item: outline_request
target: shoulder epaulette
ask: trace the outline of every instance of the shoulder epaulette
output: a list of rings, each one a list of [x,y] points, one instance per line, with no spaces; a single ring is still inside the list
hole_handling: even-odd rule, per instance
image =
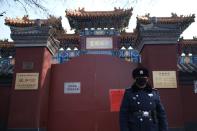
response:
[[[124,90],[127,91],[131,90],[131,87],[129,87]]]
[[[158,89],[154,88],[151,89],[154,91],[158,91]]]

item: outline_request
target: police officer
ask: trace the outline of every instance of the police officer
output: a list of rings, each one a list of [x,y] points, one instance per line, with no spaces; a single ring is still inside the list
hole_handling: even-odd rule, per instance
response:
[[[120,131],[167,131],[168,129],[166,114],[163,106],[160,100],[160,98],[159,94],[157,90],[152,88],[148,81],[149,73],[147,69],[143,67],[139,67],[135,69],[134,69],[132,74],[135,81],[131,88],[125,90],[125,92],[120,109]]]

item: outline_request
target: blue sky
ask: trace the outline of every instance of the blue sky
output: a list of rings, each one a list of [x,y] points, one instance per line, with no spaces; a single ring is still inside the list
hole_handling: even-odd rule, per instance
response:
[[[137,15],[141,16],[150,13],[150,16],[162,17],[171,16],[171,13],[177,13],[177,15],[184,15],[197,14],[196,1],[197,0],[138,0],[135,2],[136,0],[43,0],[43,4],[47,6],[49,13],[54,15],[58,17],[60,16],[62,17],[62,21],[63,27],[68,31],[66,32],[71,33],[69,25],[67,20],[65,16],[65,10],[68,9],[78,9],[78,7],[84,7],[86,11],[103,10],[113,10],[115,6],[116,7],[127,8],[133,7],[133,14],[130,20],[129,26],[127,30],[127,32],[132,32],[133,30],[136,26],[136,17]],[[10,28],[4,25],[4,21],[5,17],[15,18],[18,17],[20,18],[27,14],[26,13],[21,5],[19,4],[14,3],[14,5],[11,1],[9,4],[4,3],[4,4],[0,3],[1,4],[0,12],[4,11],[8,12],[2,17],[0,17],[0,39],[4,39],[7,38],[11,40],[10,37]],[[186,39],[190,39],[194,37],[192,36],[197,36],[197,22],[194,22],[182,35]],[[28,9],[28,14],[30,19],[46,18],[47,16],[46,14],[36,10],[26,8]]]

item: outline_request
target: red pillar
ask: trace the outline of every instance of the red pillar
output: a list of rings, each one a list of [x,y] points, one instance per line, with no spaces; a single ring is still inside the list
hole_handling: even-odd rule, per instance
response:
[[[59,43],[51,35],[50,37],[48,32],[50,28],[38,26],[36,30],[39,28],[40,33],[31,34],[32,30],[29,31],[30,33],[25,32],[24,35],[21,30],[18,30],[19,33],[12,32],[11,37],[13,38],[16,48],[15,65],[15,69],[12,88],[11,90],[11,94],[9,111],[8,126],[8,130],[17,131],[21,130],[26,131],[35,131],[46,130],[47,126],[48,114],[48,102],[50,82],[51,56],[56,50]],[[28,83],[25,83],[26,79],[28,81],[35,80],[35,78],[38,78],[36,89],[30,89],[32,82]],[[26,75],[33,75],[30,73],[38,73],[38,77],[34,75],[32,79],[27,77]],[[15,77],[21,73],[25,73],[25,76],[19,78]],[[15,84],[17,80],[20,84]],[[37,82],[33,82],[34,85]],[[15,28],[20,28],[19,26]]]
[[[162,43],[161,45],[158,41],[158,44],[144,44],[144,45],[141,51],[142,63],[144,66],[148,67],[151,73],[153,72],[151,71],[177,71],[177,51],[176,44],[166,44]],[[181,128],[184,126],[183,121],[183,113],[181,97],[181,92],[178,82],[177,84],[177,88],[170,89],[172,88],[159,89],[159,90],[161,97],[161,101],[163,102],[165,109],[167,113],[168,121],[170,128]]]

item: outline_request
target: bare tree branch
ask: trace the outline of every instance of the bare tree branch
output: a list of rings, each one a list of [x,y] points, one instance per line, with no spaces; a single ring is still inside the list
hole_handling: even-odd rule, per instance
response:
[[[12,0],[12,1],[20,4],[20,6],[21,4],[27,14],[27,7],[40,9],[42,11],[47,12],[47,10],[45,6],[43,4],[42,6],[42,1],[44,0]],[[8,0],[0,0],[0,3],[3,4],[8,4],[8,6],[10,1]]]
[[[6,14],[5,10],[4,12],[0,13],[0,17],[4,15],[5,14]]]
[[[24,4],[19,0],[13,0],[20,3],[23,7],[26,13],[27,15],[28,13],[28,12]]]
[[[28,6],[33,7],[33,6],[37,8],[42,10],[43,11],[47,12],[47,11],[46,7],[42,5],[40,0],[24,0],[24,1]]]

